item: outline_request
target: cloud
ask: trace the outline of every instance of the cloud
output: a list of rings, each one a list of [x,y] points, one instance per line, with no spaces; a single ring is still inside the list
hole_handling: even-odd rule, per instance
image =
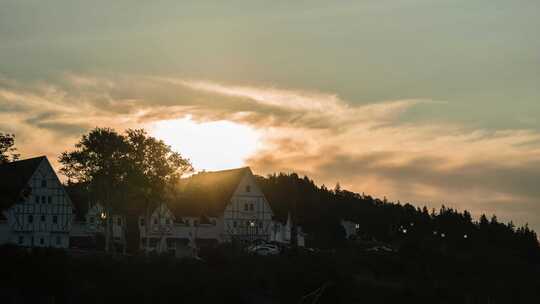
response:
[[[158,76],[92,75],[65,74],[61,78],[45,83],[21,83],[0,79],[0,127],[3,131],[17,133],[19,149],[26,155],[45,154],[54,159],[62,151],[71,147],[82,133],[95,126],[108,126],[120,129],[145,126],[153,122],[189,116],[198,121],[228,120],[248,125],[258,130],[261,136],[260,149],[245,161],[261,174],[296,171],[314,178],[317,182],[332,185],[337,182],[352,190],[435,207],[443,203],[477,213],[496,213],[503,219],[513,219],[519,223],[529,222],[536,227],[540,227],[540,192],[536,186],[540,176],[540,134],[532,130],[485,130],[444,122],[421,123],[402,119],[404,113],[415,107],[426,105],[445,107],[445,103],[424,99],[414,99],[382,101],[359,105],[343,100],[336,94],[285,89],[270,86],[232,85],[207,81]]]

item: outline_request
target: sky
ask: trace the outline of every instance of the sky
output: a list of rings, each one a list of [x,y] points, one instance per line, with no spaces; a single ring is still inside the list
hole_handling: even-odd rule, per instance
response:
[[[215,170],[248,165],[261,176],[277,172],[298,172],[332,188],[338,181],[344,188],[393,200],[438,208],[442,204],[478,214],[485,213],[540,229],[540,17],[540,1],[475,0],[247,1],[24,1],[0,0],[0,132],[16,133],[18,149],[23,156],[47,155],[54,163],[59,153],[71,149],[81,135],[99,125],[118,129],[144,128],[192,160],[197,170]]]

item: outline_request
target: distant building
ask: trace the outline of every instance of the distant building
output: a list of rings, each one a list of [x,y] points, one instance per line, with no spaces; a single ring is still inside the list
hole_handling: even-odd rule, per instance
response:
[[[346,239],[348,239],[355,238],[357,235],[359,227],[359,224],[354,222],[345,220],[341,220],[341,224],[344,229]]]
[[[292,239],[293,233],[293,222],[291,218],[291,214],[289,212],[286,223],[282,223],[278,221],[274,221],[272,229],[271,241],[274,241],[279,243],[290,244],[294,240]],[[297,226],[297,235],[296,240],[298,246],[303,247],[305,246],[305,235],[302,230],[301,226]]]
[[[65,248],[69,247],[69,236],[73,215],[72,203],[70,199],[46,157],[38,157],[0,165],[0,244],[9,243],[29,247],[50,247]]]

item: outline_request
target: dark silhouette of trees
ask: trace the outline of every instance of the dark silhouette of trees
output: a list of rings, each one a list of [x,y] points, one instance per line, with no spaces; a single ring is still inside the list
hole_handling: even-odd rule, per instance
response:
[[[18,160],[20,156],[20,154],[16,153],[17,149],[14,147],[15,143],[15,135],[13,134],[4,133],[0,132],[0,164],[12,161]]]
[[[319,187],[307,177],[300,178],[297,174],[285,174],[281,173],[257,178],[277,217],[283,220],[296,204],[296,219],[308,234],[308,238],[313,246],[324,247],[339,247],[343,242],[343,232],[339,221],[343,219],[358,223],[360,233],[376,240],[401,244],[415,243],[417,246],[450,252],[487,253],[494,255],[519,256],[534,259],[540,259],[540,250],[536,233],[526,225],[516,229],[513,223],[504,224],[499,222],[495,215],[489,220],[484,214],[476,222],[468,211],[460,211],[443,205],[438,211],[429,212],[427,207],[419,208],[407,203],[393,203],[343,189],[337,184],[333,191],[323,186]]]

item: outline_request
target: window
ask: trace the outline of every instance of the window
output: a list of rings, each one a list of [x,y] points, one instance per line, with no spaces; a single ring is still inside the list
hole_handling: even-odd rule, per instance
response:
[[[46,216],[45,215],[41,215],[40,220],[42,221],[40,222],[45,222],[46,218]]]
[[[19,236],[18,240],[18,244],[23,244],[24,242],[24,236]]]
[[[60,236],[56,236],[56,245],[61,245],[61,237]]]
[[[35,198],[35,203],[38,204],[40,203],[40,198],[41,197],[37,196]]]
[[[169,219],[165,219],[167,220],[165,221],[168,226],[170,224],[170,220]]]
[[[244,211],[248,211],[248,204],[246,204],[248,203],[244,204]]]
[[[46,197],[45,196],[41,196],[41,203],[44,204],[46,203]]]
[[[40,238],[40,245],[43,245],[44,243],[44,238]]]
[[[47,180],[45,179],[44,178],[41,182],[41,186],[42,188],[46,188],[47,186]]]
[[[94,224],[95,220],[96,219],[92,216],[90,217],[89,218],[89,222],[92,224]]]
[[[117,225],[120,226],[122,225],[122,220],[123,219],[119,218],[117,220]]]
[[[159,224],[158,223],[158,222],[157,218],[154,218],[153,223],[155,225]]]
[[[53,223],[56,224],[58,223],[58,216],[54,215],[52,219]]]
[[[263,222],[259,222],[259,228],[263,228]]]
[[[253,211],[254,209],[254,204],[252,204],[254,203],[250,204],[250,211]]]
[[[52,204],[52,197],[50,196],[48,196],[48,204]]]
[[[144,226],[145,224],[145,220],[146,219],[142,218],[140,220],[140,226]]]
[[[28,215],[28,223],[33,223],[33,215]]]
[[[251,192],[251,186],[249,185],[247,185],[245,191],[246,192]]]
[[[233,221],[233,227],[236,228],[237,226],[237,222],[235,221]]]

